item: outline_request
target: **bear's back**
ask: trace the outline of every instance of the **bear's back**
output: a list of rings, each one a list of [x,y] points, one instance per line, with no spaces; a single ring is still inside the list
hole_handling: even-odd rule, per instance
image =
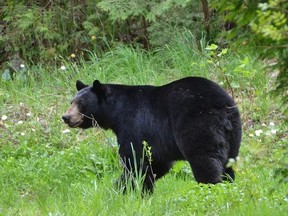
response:
[[[186,104],[194,105],[198,107],[203,107],[210,108],[208,107],[218,108],[235,106],[235,102],[229,94],[217,84],[211,81],[204,78],[198,77],[187,77],[156,88],[152,93],[152,97],[161,102],[167,104],[172,105],[172,107],[181,105]]]

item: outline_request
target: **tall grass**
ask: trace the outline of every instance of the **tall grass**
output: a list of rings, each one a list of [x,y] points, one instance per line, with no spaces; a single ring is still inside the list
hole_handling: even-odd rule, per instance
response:
[[[288,209],[287,184],[279,183],[281,176],[274,175],[281,161],[285,160],[285,147],[287,140],[287,127],[281,124],[282,116],[277,104],[279,100],[267,96],[270,77],[264,73],[261,64],[252,53],[238,53],[230,49],[224,57],[211,57],[206,49],[205,41],[196,42],[192,35],[187,32],[162,49],[149,52],[118,45],[103,56],[92,54],[90,60],[79,64],[63,60],[63,67],[52,67],[48,65],[41,65],[28,67],[14,74],[13,80],[8,81],[0,80],[0,103],[0,215],[7,215],[273,215],[285,215]],[[116,140],[110,131],[104,132],[98,129],[84,130],[68,130],[61,120],[61,116],[67,108],[76,90],[75,82],[78,78],[89,84],[95,79],[107,82],[137,85],[142,84],[160,85],[185,76],[201,76],[210,78],[225,86],[219,74],[224,67],[225,73],[233,85],[235,96],[242,114],[244,132],[239,161],[235,166],[236,180],[234,184],[225,183],[214,185],[202,185],[195,182],[187,163],[177,163],[168,175],[157,182],[153,195],[141,197],[138,193],[121,194],[115,186],[115,181],[121,173],[121,167]]]

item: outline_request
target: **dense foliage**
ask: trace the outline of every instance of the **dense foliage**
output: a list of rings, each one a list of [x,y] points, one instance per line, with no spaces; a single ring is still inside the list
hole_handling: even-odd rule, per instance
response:
[[[107,19],[103,13],[99,13],[97,7],[87,6],[83,3],[78,1],[50,1],[46,0],[38,1],[20,1],[8,0],[5,5],[1,8],[0,17],[2,21],[1,25],[0,50],[2,53],[0,61],[3,62],[10,61],[14,67],[19,67],[19,62],[39,63],[55,61],[59,60],[59,56],[75,58],[84,50],[93,48],[95,41],[94,35],[104,40],[111,31],[105,27],[111,27],[111,25],[106,25],[105,21]],[[101,47],[103,45],[99,42],[98,46]]]
[[[232,46],[239,47],[239,45],[244,46],[249,46],[258,52],[264,61],[271,76],[272,77],[277,76],[277,84],[274,89],[277,93],[281,95],[283,99],[283,104],[286,111],[286,115],[288,115],[288,33],[288,2],[285,0],[276,0],[262,1],[258,0],[254,1],[247,1],[231,0],[228,4],[226,0],[213,1],[213,7],[217,9],[222,16],[223,21],[233,23],[236,25],[229,32],[225,32],[225,38],[229,41],[233,41]]]
[[[201,34],[201,13],[199,3],[194,3],[188,0],[178,1],[166,1],[162,2],[154,1],[114,1],[106,0],[101,1],[97,0],[77,1],[57,1],[43,0],[36,1],[22,0],[20,1],[8,0],[0,10],[0,17],[2,21],[0,24],[1,37],[0,35],[0,52],[2,53],[0,62],[8,62],[14,59],[21,61],[38,63],[59,60],[59,56],[79,59],[87,50],[98,53],[110,47],[115,42],[120,41],[140,46],[147,49],[151,46],[164,45],[175,32],[183,31],[184,28],[190,29],[195,28],[195,33]]]

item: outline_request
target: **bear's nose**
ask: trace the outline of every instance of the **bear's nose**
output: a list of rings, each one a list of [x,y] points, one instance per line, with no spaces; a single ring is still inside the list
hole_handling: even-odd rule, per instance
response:
[[[62,118],[65,123],[68,123],[71,117],[70,115],[63,115]]]

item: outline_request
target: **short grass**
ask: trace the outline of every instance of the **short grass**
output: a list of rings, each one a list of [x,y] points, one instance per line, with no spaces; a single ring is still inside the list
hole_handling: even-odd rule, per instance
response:
[[[27,66],[21,71],[14,73],[13,80],[8,81],[0,80],[0,87],[0,215],[246,215],[288,215],[288,184],[281,182],[283,176],[277,172],[287,160],[287,127],[282,122],[284,118],[280,112],[278,99],[267,94],[273,84],[272,78],[266,74],[256,56],[248,51],[237,52],[229,49],[225,56],[217,56],[204,49],[203,41],[198,45],[192,36],[188,33],[178,37],[178,41],[162,49],[147,53],[127,47],[117,46],[104,55],[91,54],[90,60],[79,64],[63,61],[66,70],[47,65]],[[115,181],[121,172],[116,140],[111,132],[94,129],[82,131],[75,129],[67,130],[67,126],[62,123],[61,116],[68,107],[71,99],[76,92],[75,81],[80,79],[89,84],[96,78],[104,82],[128,84],[149,84],[160,85],[185,76],[202,76],[215,80],[232,93],[223,77],[223,70],[229,79],[234,95],[242,114],[244,132],[239,161],[235,166],[236,174],[236,182],[211,185],[196,184],[189,167],[185,162],[178,162],[168,175],[157,182],[155,192],[149,196],[142,197],[139,191],[129,192],[124,195],[115,189]]]

